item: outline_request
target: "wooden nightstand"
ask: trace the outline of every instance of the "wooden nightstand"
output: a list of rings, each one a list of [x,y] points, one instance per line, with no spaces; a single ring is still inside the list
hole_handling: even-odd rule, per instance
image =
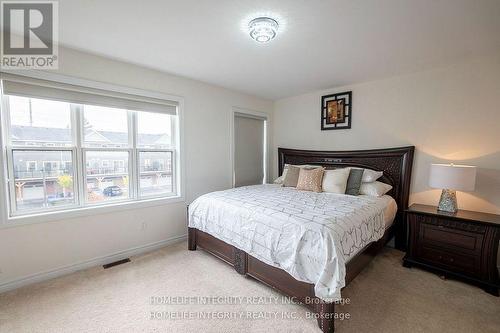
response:
[[[500,281],[497,265],[497,258],[500,236],[500,215],[461,210],[454,214],[439,211],[433,206],[414,204],[406,211],[409,230],[409,240],[408,251],[403,260],[403,266],[408,267],[414,266],[431,270],[444,276],[457,278],[479,286],[492,295],[499,296]]]

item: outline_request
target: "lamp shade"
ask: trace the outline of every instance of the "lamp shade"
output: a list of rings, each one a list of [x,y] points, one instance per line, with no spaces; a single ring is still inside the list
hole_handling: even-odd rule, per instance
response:
[[[475,187],[476,171],[476,166],[471,166],[448,164],[431,164],[429,183],[429,186],[434,188],[454,190],[465,191],[473,191]]]

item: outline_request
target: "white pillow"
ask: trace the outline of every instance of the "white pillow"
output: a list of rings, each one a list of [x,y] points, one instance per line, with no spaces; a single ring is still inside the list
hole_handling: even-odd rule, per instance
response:
[[[334,193],[345,194],[348,178],[349,178],[350,170],[349,168],[341,168],[343,169],[325,170],[323,177],[323,181],[322,184],[323,192]]]
[[[362,178],[362,183],[370,183],[375,181],[382,177],[383,173],[382,171],[376,171],[369,169],[363,169],[364,170]],[[353,168],[356,169],[361,169],[363,168]]]
[[[366,183],[362,183],[360,189],[360,194],[365,195],[375,196],[378,197],[382,196],[388,192],[392,189],[392,186],[378,181],[373,181],[375,182]]]
[[[288,171],[288,166],[289,168],[290,164],[285,164],[284,166],[282,175],[274,180],[273,183],[276,184],[283,184],[285,178]],[[323,166],[313,165],[292,165],[301,168],[312,168],[310,169],[316,168],[320,168]]]
[[[285,177],[285,172],[283,172],[283,175],[277,178],[272,182],[275,184],[283,184]]]
[[[377,180],[381,177],[382,177],[383,173],[382,171],[376,171],[369,169],[364,169],[362,180],[362,182],[367,183],[375,182]]]

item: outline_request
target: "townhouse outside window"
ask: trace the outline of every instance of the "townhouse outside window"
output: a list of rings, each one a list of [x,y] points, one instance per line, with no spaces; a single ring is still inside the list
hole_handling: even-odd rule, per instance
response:
[[[2,74],[2,130],[6,163],[8,208],[11,216],[41,213],[125,202],[177,196],[179,192],[177,162],[179,158],[179,132],[178,107],[175,102],[147,98],[86,88],[77,89],[63,84],[17,76]]]

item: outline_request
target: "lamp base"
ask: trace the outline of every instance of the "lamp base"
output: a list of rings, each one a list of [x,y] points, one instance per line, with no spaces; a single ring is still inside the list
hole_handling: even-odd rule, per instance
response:
[[[458,207],[457,203],[456,192],[453,190],[443,189],[441,195],[440,200],[438,206],[438,210],[446,212],[455,213],[458,211]]]

